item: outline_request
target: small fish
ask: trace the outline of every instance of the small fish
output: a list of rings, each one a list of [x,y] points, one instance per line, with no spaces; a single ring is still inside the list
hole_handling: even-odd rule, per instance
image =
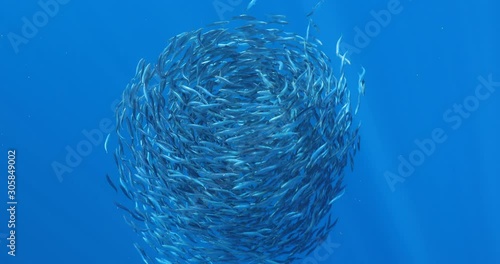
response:
[[[340,56],[340,44],[342,40],[342,36],[341,35],[336,44],[336,55],[339,56]]]
[[[246,9],[247,11],[251,8],[256,4],[257,0],[251,0],[247,6]]]
[[[126,189],[121,183],[119,186],[122,192],[128,199],[132,200],[132,198],[128,191]]]
[[[219,75],[218,75],[214,76],[214,77],[221,82],[224,82],[231,85],[235,85],[235,84],[224,77]]]
[[[313,15],[314,13],[324,1],[325,0],[319,0],[309,13],[305,16],[308,17],[309,17]]]
[[[336,196],[328,203],[329,205],[333,203],[337,200],[339,199],[344,195],[345,191],[346,190],[342,190],[341,193]]]
[[[227,21],[217,21],[215,22],[214,22],[210,24],[207,25],[209,26],[218,26],[225,25],[231,22]]]
[[[244,14],[240,14],[242,15],[235,16],[231,19],[236,20],[247,20],[249,21],[256,20],[256,18],[252,16]]]
[[[134,243],[134,246],[140,254],[143,260],[146,264],[153,263],[153,260],[147,255],[146,251],[142,248],[136,243]]]
[[[358,100],[356,108],[354,112],[356,115],[359,109],[361,98],[361,96],[365,94],[365,83],[364,76],[366,72],[364,67],[362,67],[362,71],[360,75],[359,73],[358,90]]]
[[[363,67],[362,66],[362,71],[360,75],[359,73],[359,90],[360,94],[364,95],[365,91],[365,83],[364,76],[366,72],[365,68]]]
[[[106,179],[108,183],[115,191],[116,192],[118,191],[117,188],[107,173],[106,175]]]
[[[108,149],[107,146],[109,139],[109,138],[111,134],[109,133],[106,137],[104,144],[104,148],[106,153],[108,153]]]
[[[145,63],[146,61],[144,59],[140,59],[140,60],[137,65],[136,70],[136,76],[141,76],[144,69]]]

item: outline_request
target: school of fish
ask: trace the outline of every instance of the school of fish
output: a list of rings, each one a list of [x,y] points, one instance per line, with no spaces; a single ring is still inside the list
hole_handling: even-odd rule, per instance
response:
[[[309,25],[305,37],[285,31],[287,22],[285,16],[273,15],[264,22],[248,15],[239,15],[228,21],[215,22],[206,28],[180,34],[171,38],[155,64],[149,64],[142,60],[138,63],[135,76],[125,90],[116,110],[117,134],[118,142],[114,155],[119,171],[118,189],[130,200],[128,205],[116,204],[127,213],[125,219],[144,241],[135,245],[146,263],[291,263],[304,257],[326,239],[336,222],[332,217],[332,205],[343,193],[344,167],[353,165],[353,158],[360,146],[359,125],[353,123],[354,112],[351,103],[344,67],[351,62],[337,49],[337,75],[333,71],[332,61],[321,49],[322,43],[309,32]],[[364,69],[357,84],[359,94],[364,93]]]

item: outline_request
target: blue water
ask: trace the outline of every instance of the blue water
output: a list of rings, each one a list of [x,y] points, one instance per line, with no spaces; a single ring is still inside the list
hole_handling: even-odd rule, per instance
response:
[[[320,248],[309,257],[309,263],[500,263],[500,163],[497,149],[500,145],[500,83],[500,36],[499,4],[488,0],[466,1],[327,1],[314,15],[325,50],[332,58],[335,54],[335,44],[340,35],[351,47],[351,88],[355,88],[361,65],[366,69],[366,93],[357,119],[362,121],[362,148],[355,160],[355,170],[346,174],[346,194],[335,203],[333,210],[340,220],[329,240],[335,246]],[[132,243],[139,239],[123,220],[122,213],[112,203],[120,197],[106,184],[104,174],[117,175],[113,157],[104,153],[103,138],[97,136],[86,156],[72,162],[67,171],[56,173],[53,164],[68,164],[65,160],[70,150],[88,141],[86,133],[101,133],[108,129],[106,122],[114,119],[112,105],[135,72],[135,66],[141,57],[153,63],[170,37],[181,32],[199,28],[211,22],[236,15],[244,11],[247,1],[217,12],[212,1],[61,1],[44,22],[42,12],[46,12],[37,1],[2,1],[0,5],[0,166],[4,179],[0,179],[0,263],[142,263]],[[261,16],[270,13],[287,15],[292,30],[304,34],[307,23],[305,15],[317,1],[301,1],[259,0],[251,10],[252,15]],[[16,149],[16,257],[7,255],[7,152]],[[29,22],[38,19],[36,32],[23,32],[24,16]],[[376,19],[377,14],[390,14],[390,21]],[[424,142],[427,149],[423,152],[414,141]],[[498,84],[483,85],[489,77]],[[220,0],[228,5],[238,1]],[[404,176],[397,171],[401,165]],[[13,34],[19,37],[12,43]]]

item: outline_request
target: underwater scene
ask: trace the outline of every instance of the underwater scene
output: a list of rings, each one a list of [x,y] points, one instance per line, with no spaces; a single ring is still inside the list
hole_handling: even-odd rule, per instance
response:
[[[0,10],[0,91],[0,166],[4,167],[0,188],[0,263],[27,264],[37,263],[282,264],[379,263],[500,263],[500,141],[500,51],[500,4],[485,0],[467,1],[368,0],[364,1],[309,0],[109,1],[44,0],[21,2],[3,1]]]

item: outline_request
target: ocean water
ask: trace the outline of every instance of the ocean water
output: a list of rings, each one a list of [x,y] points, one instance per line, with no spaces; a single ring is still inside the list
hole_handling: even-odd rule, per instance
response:
[[[326,0],[313,16],[320,32],[315,32],[324,44],[323,49],[331,58],[335,57],[335,45],[341,35],[350,61],[349,76],[356,81],[358,72],[365,68],[366,93],[356,120],[361,122],[361,150],[355,158],[354,172],[347,170],[345,180],[346,192],[334,205],[333,211],[339,222],[325,243],[312,253],[303,263],[500,263],[500,158],[497,150],[500,146],[500,62],[500,31],[499,4],[489,0],[467,1],[422,1],[414,0],[344,1]],[[135,72],[137,62],[142,58],[153,63],[171,36],[246,12],[247,1],[93,1],[49,0],[17,2],[2,0],[0,6],[0,166],[4,168],[0,181],[0,263],[143,263],[133,244],[140,239],[123,220],[123,211],[116,208],[113,201],[122,199],[107,184],[105,174],[118,175],[113,157],[104,151],[104,139],[114,122],[114,104]],[[249,13],[260,18],[272,13],[287,15],[291,30],[304,35],[307,27],[306,15],[317,1],[297,1],[259,0]],[[15,150],[15,198],[8,200],[8,150]],[[81,143],[91,147],[78,158],[67,159]],[[11,230],[15,230],[15,256],[9,255],[9,238]],[[10,208],[15,200],[15,229],[9,228]]]

